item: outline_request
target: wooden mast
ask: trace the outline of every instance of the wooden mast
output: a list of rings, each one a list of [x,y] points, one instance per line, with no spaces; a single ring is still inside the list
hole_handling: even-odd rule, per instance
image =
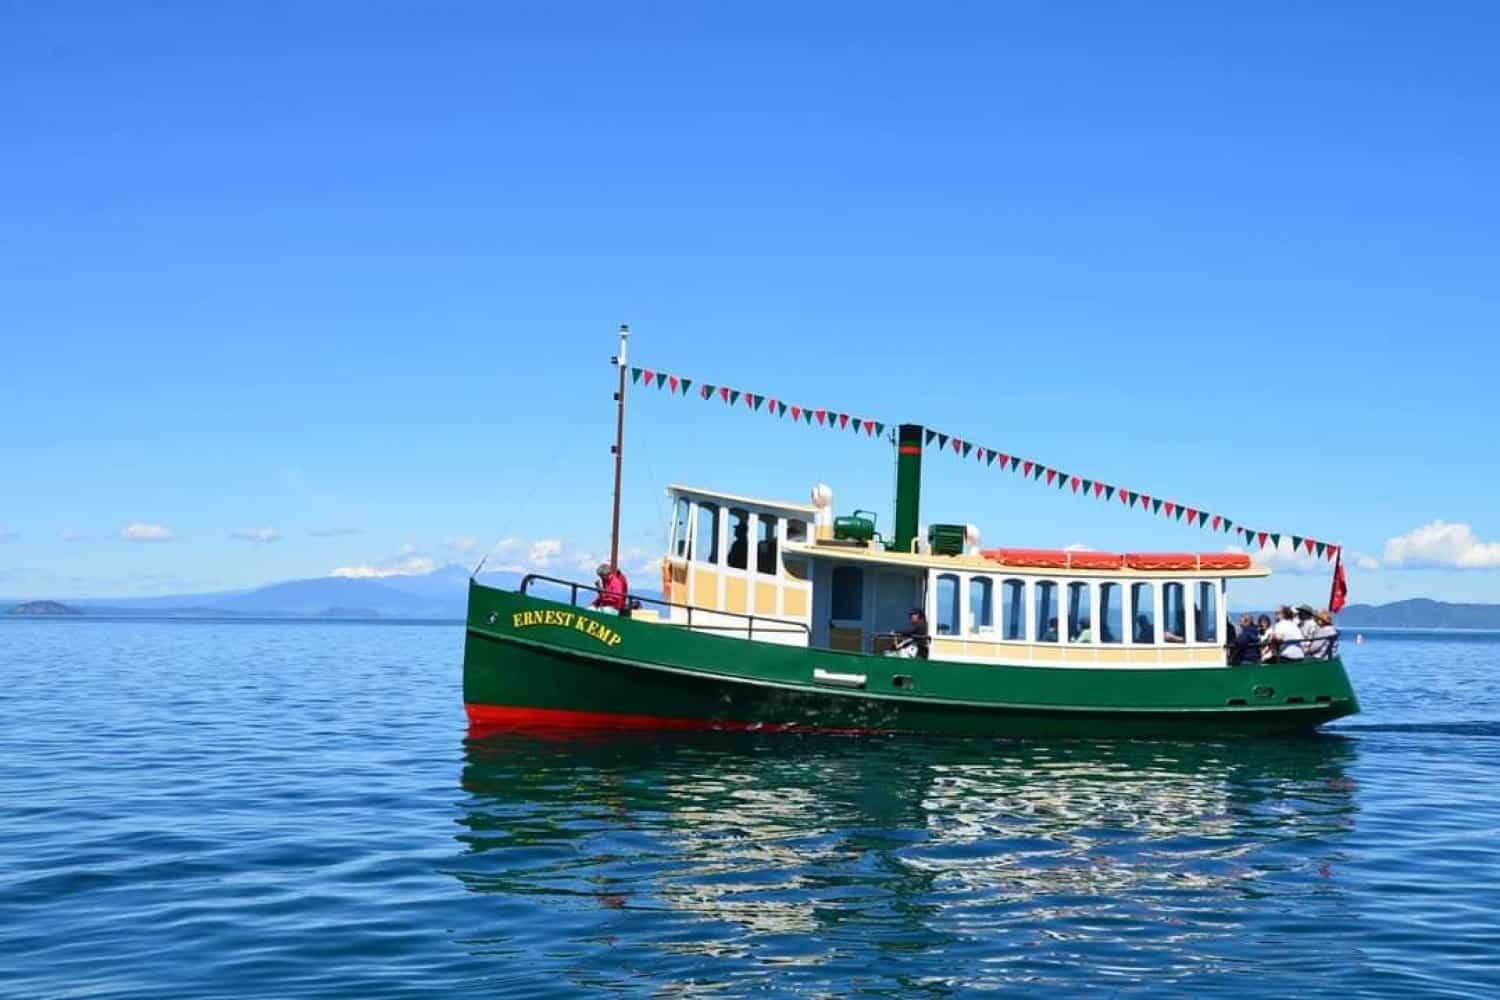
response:
[[[617,429],[615,442],[612,448],[615,461],[611,540],[609,562],[612,573],[618,571],[619,535],[621,500],[622,474],[627,358],[628,325],[622,324],[619,331],[620,341],[619,353],[613,360],[618,368],[618,389],[615,395],[617,406]]]

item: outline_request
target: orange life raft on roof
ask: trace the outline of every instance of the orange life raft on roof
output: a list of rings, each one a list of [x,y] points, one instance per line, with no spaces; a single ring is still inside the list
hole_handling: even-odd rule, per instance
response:
[[[995,548],[980,551],[983,557],[1004,566],[1019,568],[1046,569],[1114,570],[1122,568],[1145,571],[1243,570],[1251,568],[1250,556],[1240,553],[1131,553],[1123,555],[1104,552],[1017,548]]]

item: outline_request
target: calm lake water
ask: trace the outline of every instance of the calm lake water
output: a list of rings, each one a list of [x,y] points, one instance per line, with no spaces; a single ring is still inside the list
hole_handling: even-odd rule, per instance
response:
[[[557,740],[468,738],[459,698],[462,627],[447,625],[17,621],[0,623],[0,988],[3,996],[565,996],[600,989],[638,996],[1056,995],[1496,997],[1500,979],[1500,635],[1371,634],[1345,652],[1366,711],[1309,740],[1229,743],[1068,742],[724,735]]]

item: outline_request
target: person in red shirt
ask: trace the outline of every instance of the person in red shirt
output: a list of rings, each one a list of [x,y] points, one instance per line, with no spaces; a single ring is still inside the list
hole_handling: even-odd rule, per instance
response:
[[[601,563],[597,569],[599,591],[590,606],[602,613],[619,615],[626,611],[628,604],[628,581],[623,573],[607,563]]]

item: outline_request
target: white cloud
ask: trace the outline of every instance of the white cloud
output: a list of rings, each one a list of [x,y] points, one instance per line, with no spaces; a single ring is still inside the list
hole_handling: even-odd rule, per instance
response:
[[[1386,541],[1382,559],[1387,566],[1409,568],[1438,568],[1479,569],[1500,568],[1500,542],[1484,542],[1477,537],[1470,525],[1438,520]]]
[[[528,551],[526,562],[539,569],[548,568],[551,564],[561,553],[563,549],[563,541],[556,539],[542,539],[532,543]]]
[[[242,529],[231,532],[230,537],[234,539],[262,543],[272,543],[278,541],[282,537],[280,532],[270,526],[254,529]]]
[[[20,537],[18,532],[7,529],[0,529],[0,543],[8,543],[16,541]]]
[[[120,537],[130,542],[153,543],[167,542],[175,537],[170,530],[163,525],[138,522],[134,522],[121,529]]]
[[[1363,553],[1351,553],[1356,566],[1362,570],[1373,571],[1381,569],[1381,563],[1375,558]]]
[[[1283,535],[1279,545],[1269,545],[1265,548],[1252,548],[1249,552],[1254,563],[1279,573],[1288,574],[1332,574],[1332,564],[1327,558],[1308,553],[1305,549],[1293,549],[1290,537]],[[1245,549],[1230,544],[1225,550],[1230,552],[1243,553]]]
[[[467,556],[479,550],[481,543],[478,538],[470,535],[464,535],[447,540],[446,545],[451,551],[460,556]]]
[[[501,553],[508,553],[513,551],[520,547],[523,543],[522,539],[515,537],[507,537],[498,542],[495,547],[495,551]]]
[[[1064,551],[1075,552],[1090,552],[1095,551],[1092,547],[1082,543],[1073,543],[1064,547]]]
[[[329,575],[335,577],[358,579],[378,579],[398,576],[419,575],[433,572],[437,567],[435,560],[424,556],[410,555],[399,559],[379,564],[362,564],[335,568]]]
[[[320,538],[339,537],[362,534],[362,529],[354,527],[328,527],[330,528],[315,529],[309,532],[311,536]]]

